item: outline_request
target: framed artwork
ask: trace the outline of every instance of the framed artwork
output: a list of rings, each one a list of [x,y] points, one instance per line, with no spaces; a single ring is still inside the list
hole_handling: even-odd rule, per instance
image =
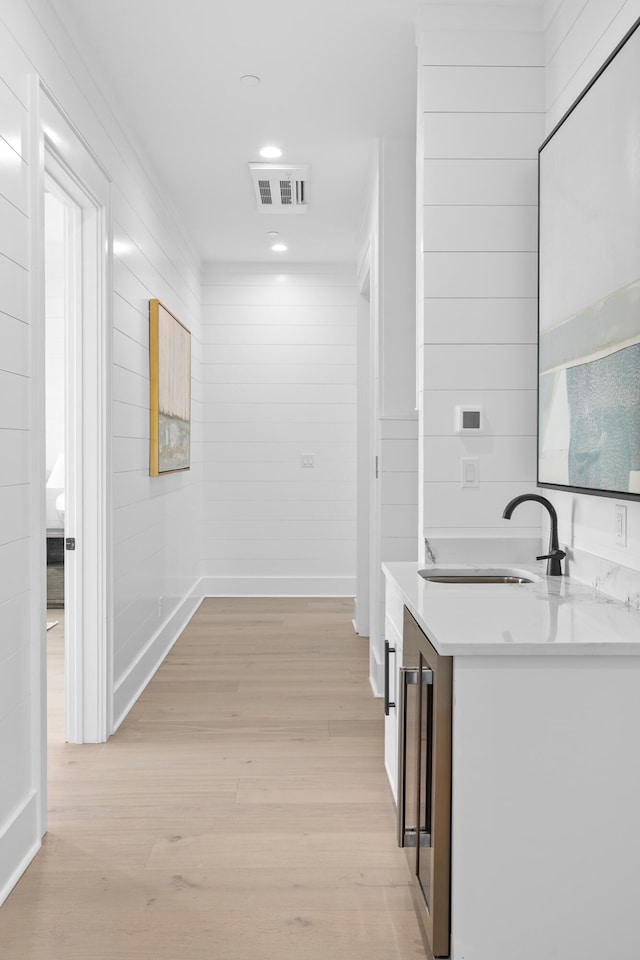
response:
[[[539,258],[538,485],[598,495],[640,500],[640,20],[629,32],[539,150]]]
[[[190,469],[191,376],[191,333],[159,300],[150,300],[150,476],[157,476]]]

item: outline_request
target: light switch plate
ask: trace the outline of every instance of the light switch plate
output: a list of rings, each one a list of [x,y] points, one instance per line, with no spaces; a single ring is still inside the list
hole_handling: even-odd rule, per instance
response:
[[[476,457],[470,457],[468,458],[461,458],[460,464],[461,487],[479,487],[479,459]]]
[[[627,545],[627,510],[625,505],[619,504],[615,504],[615,544],[619,546],[626,547]]]

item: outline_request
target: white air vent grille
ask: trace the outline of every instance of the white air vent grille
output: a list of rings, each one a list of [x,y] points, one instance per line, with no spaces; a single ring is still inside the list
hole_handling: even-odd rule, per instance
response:
[[[263,212],[289,214],[307,212],[309,193],[309,169],[307,165],[287,165],[267,163],[250,163],[249,166],[259,210]]]
[[[270,181],[268,180],[259,180],[258,182],[260,201],[263,205],[268,205],[272,204],[272,199]]]
[[[282,205],[292,205],[292,196],[291,181],[287,180],[280,180],[280,197]]]

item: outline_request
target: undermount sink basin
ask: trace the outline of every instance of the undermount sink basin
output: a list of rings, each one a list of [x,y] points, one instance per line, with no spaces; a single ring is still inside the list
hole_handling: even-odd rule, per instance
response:
[[[438,568],[426,568],[418,571],[419,575],[429,582],[444,584],[524,584],[531,583],[539,579],[534,575],[515,570],[503,569],[464,570],[460,569]]]

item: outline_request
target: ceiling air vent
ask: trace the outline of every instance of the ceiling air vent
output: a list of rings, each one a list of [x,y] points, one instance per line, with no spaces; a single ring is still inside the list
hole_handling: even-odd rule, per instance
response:
[[[259,211],[272,213],[295,214],[306,212],[308,207],[309,189],[309,167],[305,165],[288,165],[256,162],[249,165]]]

